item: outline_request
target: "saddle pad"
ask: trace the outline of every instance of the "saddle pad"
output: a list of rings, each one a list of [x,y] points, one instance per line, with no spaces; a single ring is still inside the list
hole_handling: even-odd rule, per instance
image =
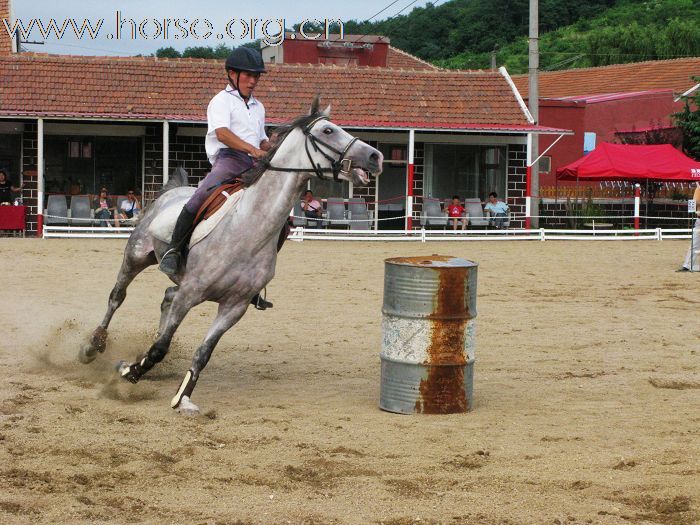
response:
[[[226,194],[226,200],[220,208],[207,218],[202,220],[196,227],[191,237],[189,245],[190,248],[205,238],[216,226],[221,220],[225,216],[234,208],[244,193],[245,189],[241,189],[230,195]]]
[[[164,207],[161,211],[153,220],[148,229],[153,236],[161,241],[168,243],[171,241],[172,235],[176,221],[187,200],[187,199],[173,201]],[[189,243],[190,248],[207,236],[226,214],[234,208],[235,204],[239,201],[245,190],[241,190],[229,196],[228,195],[225,203],[212,215],[207,219],[201,221],[195,228]]]

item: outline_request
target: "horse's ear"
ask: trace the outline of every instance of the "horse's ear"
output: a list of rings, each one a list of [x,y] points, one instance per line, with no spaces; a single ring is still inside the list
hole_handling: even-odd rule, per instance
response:
[[[331,108],[331,104],[330,104],[323,110],[322,114],[327,117],[330,117]]]
[[[320,94],[316,94],[312,102],[311,109],[310,107],[309,115],[313,115],[317,113],[319,111],[320,99]]]

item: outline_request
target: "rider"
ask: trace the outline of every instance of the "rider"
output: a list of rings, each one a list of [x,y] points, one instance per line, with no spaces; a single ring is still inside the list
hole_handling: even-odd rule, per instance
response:
[[[252,95],[262,73],[266,72],[260,51],[242,45],[231,53],[225,63],[228,86],[211,99],[207,109],[208,127],[204,146],[212,168],[181,212],[175,225],[170,246],[161,259],[160,270],[171,276],[178,272],[182,248],[187,244],[196,214],[201,206],[215,189],[222,184],[233,182],[242,172],[253,166],[255,160],[262,158],[272,146],[265,132],[265,110],[263,104]],[[253,303],[257,306],[268,307],[273,305],[256,296]]]

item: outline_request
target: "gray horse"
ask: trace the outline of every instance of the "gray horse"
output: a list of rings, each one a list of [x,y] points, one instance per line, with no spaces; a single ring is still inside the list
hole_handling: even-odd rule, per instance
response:
[[[369,175],[381,174],[383,156],[379,151],[353,137],[328,120],[330,107],[321,113],[316,96],[308,116],[300,117],[280,131],[275,147],[248,173],[249,183],[235,206],[208,235],[190,249],[186,263],[177,275],[170,277],[176,285],[166,289],[161,306],[161,318],[157,338],[145,355],[135,362],[121,362],[118,369],[121,377],[134,383],[166,355],[175,332],[191,308],[205,301],[218,302],[218,313],[205,338],[193,356],[192,364],[171,402],[172,407],[185,414],[199,414],[199,409],[190,399],[197,380],[222,335],[241,319],[253,298],[272,280],[275,271],[278,237],[294,205],[298,201],[310,178],[331,176],[365,186],[369,181]],[[177,204],[184,205],[195,189],[187,185],[187,175],[180,169],[163,188],[158,198],[148,207],[128,240],[117,281],[109,297],[107,312],[103,320],[80,350],[79,360],[84,363],[92,362],[98,353],[105,350],[108,327],[113,315],[125,299],[127,287],[138,274],[148,267],[157,263],[168,245],[152,235],[148,229],[156,217],[166,208]]]

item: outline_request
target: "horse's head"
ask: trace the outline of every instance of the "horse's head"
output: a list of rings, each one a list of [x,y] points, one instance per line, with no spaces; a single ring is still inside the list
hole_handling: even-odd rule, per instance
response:
[[[381,152],[349,134],[339,126],[330,121],[330,104],[324,111],[319,111],[319,99],[317,95],[312,103],[310,115],[317,115],[306,127],[305,132],[312,145],[311,154],[315,164],[323,166],[330,162],[333,168],[333,163],[341,169],[333,175],[338,179],[345,180],[357,185],[367,185],[370,180],[370,175],[377,176],[382,172],[383,156]],[[319,157],[327,163],[319,161]]]
[[[299,156],[300,164],[306,164],[305,168],[280,165],[273,160],[271,169],[281,171],[308,171],[323,179],[331,176],[336,180],[344,180],[357,185],[367,185],[371,176],[378,176],[382,172],[383,156],[381,152],[346,132],[340,127],[330,121],[330,106],[319,112],[319,97],[315,96],[309,115],[298,119],[283,132],[284,138],[278,149],[293,148],[300,151]],[[290,136],[300,131],[296,136],[298,142]]]

